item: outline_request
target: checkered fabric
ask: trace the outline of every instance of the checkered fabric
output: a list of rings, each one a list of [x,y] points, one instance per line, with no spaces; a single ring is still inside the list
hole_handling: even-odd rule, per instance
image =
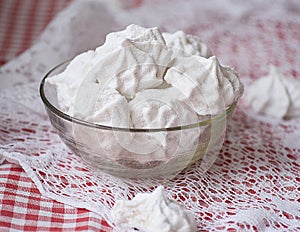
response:
[[[21,167],[15,164],[5,163],[0,166],[0,231],[84,231],[111,231],[109,225],[96,214],[83,209],[74,208],[70,206],[51,200],[42,196],[32,181],[25,173]]]
[[[28,48],[51,20],[56,13],[67,5],[72,0],[0,0],[0,66],[15,57]]]

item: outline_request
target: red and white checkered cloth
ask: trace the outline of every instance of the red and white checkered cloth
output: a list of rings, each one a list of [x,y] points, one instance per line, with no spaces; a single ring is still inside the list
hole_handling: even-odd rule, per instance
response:
[[[28,48],[51,20],[55,14],[67,5],[71,0],[8,0],[0,0],[0,65],[5,63],[15,57]]]
[[[0,165],[0,231],[103,231],[110,231],[111,229],[107,223],[98,215],[85,209],[80,209],[69,206],[44,197],[39,192],[35,185],[20,166],[6,162]],[[12,59],[28,48],[51,20],[56,13],[68,4],[71,0],[0,0],[0,65],[1,65]]]
[[[25,173],[21,167],[17,165],[8,163],[0,164],[0,231],[16,230],[21,231],[62,231],[109,231],[111,230],[107,223],[96,214],[83,209],[78,209],[49,199],[42,196],[30,178]]]

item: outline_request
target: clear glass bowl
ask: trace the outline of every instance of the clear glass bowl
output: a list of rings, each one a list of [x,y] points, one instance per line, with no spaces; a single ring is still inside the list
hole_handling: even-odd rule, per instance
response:
[[[48,72],[43,79],[40,85],[40,95],[50,119],[51,123],[64,143],[77,155],[85,161],[96,170],[105,172],[115,176],[126,178],[136,178],[171,177],[176,175],[205,156],[207,157],[216,147],[221,147],[223,142],[228,120],[236,105],[236,101],[221,114],[206,119],[194,124],[167,128],[144,129],[134,128],[120,128],[112,127],[96,124],[78,119],[66,114],[59,109],[54,100],[55,97],[49,88],[47,83],[47,79],[63,71],[70,62],[66,62],[57,66]]]

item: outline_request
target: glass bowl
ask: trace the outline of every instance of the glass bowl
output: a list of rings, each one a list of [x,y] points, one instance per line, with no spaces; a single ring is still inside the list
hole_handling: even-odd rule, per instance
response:
[[[91,123],[68,115],[60,110],[55,100],[55,97],[46,81],[53,76],[60,73],[65,69],[69,62],[64,62],[48,72],[43,79],[40,85],[40,95],[45,107],[52,125],[56,130],[61,139],[70,149],[74,153],[82,158],[89,165],[98,171],[104,172],[118,177],[127,178],[151,178],[172,177],[193,164],[203,157],[210,159],[209,154],[213,151],[218,152],[223,144],[224,136],[226,132],[227,122],[233,111],[236,105],[236,101],[219,115],[208,117],[196,123],[188,125],[165,128],[156,128],[152,129],[138,128],[122,128],[112,127]]]

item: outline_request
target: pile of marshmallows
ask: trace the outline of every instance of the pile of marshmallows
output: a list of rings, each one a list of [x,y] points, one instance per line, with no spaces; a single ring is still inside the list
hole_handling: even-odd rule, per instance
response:
[[[168,33],[161,33],[158,28],[146,28],[136,25],[129,25],[125,30],[111,33],[107,35],[106,42],[95,50],[83,53],[74,58],[63,72],[46,80],[55,93],[56,103],[62,111],[71,116],[90,122],[101,125],[125,128],[163,128],[187,125],[197,122],[207,115],[216,115],[222,112],[242,95],[243,87],[236,72],[229,67],[220,65],[218,60],[198,37],[186,34],[182,31],[178,31],[172,34]],[[117,139],[121,149],[117,149],[112,137],[106,144],[102,137],[103,148],[106,152],[118,154],[125,146],[127,150],[141,151],[140,147],[134,138],[128,142],[128,138]],[[155,135],[152,141],[148,137],[147,146],[143,145],[143,151],[148,154],[155,151],[158,143],[167,151],[169,146],[167,140]],[[188,149],[188,142],[193,143],[197,136],[189,134],[182,137],[185,149]]]

